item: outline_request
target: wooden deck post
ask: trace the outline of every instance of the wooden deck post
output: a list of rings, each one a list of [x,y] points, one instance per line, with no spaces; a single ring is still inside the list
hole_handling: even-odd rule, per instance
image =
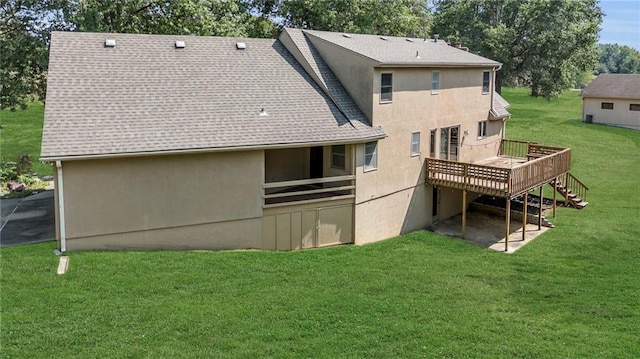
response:
[[[522,241],[524,241],[525,240],[527,223],[527,219],[528,201],[528,192],[525,192],[524,195],[523,214],[523,218]]]
[[[542,222],[542,216],[543,198],[543,190],[544,184],[540,186],[540,201],[539,206],[538,225],[538,230],[541,230]]]
[[[463,188],[462,197],[462,239],[466,239],[466,200],[467,190]]]
[[[510,218],[510,206],[511,198],[507,196],[506,200],[507,200],[506,205],[506,209],[505,230],[505,252],[508,251],[509,236],[510,228],[509,230]]]
[[[557,203],[556,198],[558,181],[558,177],[556,175],[554,182],[553,201],[553,208],[552,210],[553,214],[553,218],[556,218],[556,209]]]

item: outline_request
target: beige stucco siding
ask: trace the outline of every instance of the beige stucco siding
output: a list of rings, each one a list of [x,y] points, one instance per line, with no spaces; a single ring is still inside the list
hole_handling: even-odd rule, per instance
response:
[[[261,186],[264,178],[263,151],[247,151],[192,155],[140,157],[131,158],[73,161],[63,162],[65,217],[68,250],[99,248],[208,248],[213,249],[236,248],[260,248],[262,207]]]
[[[494,156],[498,153],[503,126],[503,121],[487,121],[489,111],[491,107],[491,95],[482,93],[482,73],[490,69],[377,68],[375,69],[372,113],[374,125],[381,125],[389,137],[379,141],[377,154],[378,168],[372,171],[364,171],[364,145],[357,146],[356,159],[356,243],[361,244],[380,240],[427,226],[432,223],[432,189],[425,184],[425,159],[430,155],[430,130],[436,129],[436,158],[439,154],[440,128],[460,125],[459,161],[471,162]],[[461,212],[461,193],[443,193],[438,218],[443,219]],[[393,73],[393,102],[380,103],[380,73]],[[411,152],[411,134],[415,132],[420,132],[420,154],[413,156]],[[440,89],[438,94],[431,94],[432,70],[440,71]],[[478,139],[478,121],[487,122],[487,137]]]
[[[368,119],[372,120],[372,105],[373,79],[374,73],[372,60],[348,50],[310,35],[309,38],[327,64],[331,69],[358,106]]]
[[[617,99],[595,98],[583,98],[583,121],[586,121],[586,115],[593,115],[593,123],[607,124],[617,126],[635,129],[640,129],[640,111],[630,111],[630,104],[640,104],[640,99],[634,100]],[[611,110],[601,108],[601,102],[608,102],[614,104],[614,108]]]

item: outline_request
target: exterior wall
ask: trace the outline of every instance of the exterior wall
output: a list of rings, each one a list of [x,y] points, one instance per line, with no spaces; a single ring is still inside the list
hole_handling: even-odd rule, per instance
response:
[[[440,128],[460,125],[459,161],[472,162],[497,155],[503,130],[503,121],[487,121],[487,138],[478,139],[478,122],[487,120],[491,104],[491,95],[482,93],[483,72],[491,69],[481,69],[375,68],[372,112],[374,125],[381,125],[389,137],[378,141],[377,157],[378,169],[364,172],[364,145],[358,145],[356,153],[356,193],[355,222],[356,244],[373,242],[425,227],[432,223],[432,188],[425,185],[425,158],[429,157],[430,145],[430,130],[436,129],[436,158],[439,154]],[[441,195],[438,219],[445,219],[461,212],[461,192],[441,189]],[[380,74],[384,72],[393,72],[393,102],[380,103]],[[411,132],[420,132],[420,155],[411,156]],[[440,70],[440,89],[438,94],[431,94],[431,70]],[[470,202],[475,196],[468,196]]]
[[[188,155],[141,157],[63,162],[67,250],[142,248],[146,249],[215,249],[260,248],[262,231],[262,186],[264,175],[264,151],[247,151]]]
[[[630,111],[630,104],[640,104],[640,99],[632,100],[598,98],[597,98],[583,98],[583,121],[586,121],[586,115],[593,115],[593,123],[597,123],[629,128],[634,129],[640,129],[640,111]],[[614,104],[614,110],[601,109],[601,102],[610,102]]]
[[[373,117],[372,111],[373,73],[374,75],[373,63],[370,59],[310,35],[309,38],[327,64],[338,78],[345,89],[353,99],[360,109],[370,121]]]
[[[274,182],[301,179],[309,178],[310,160],[309,148],[294,148],[290,149],[265,150],[265,182]]]

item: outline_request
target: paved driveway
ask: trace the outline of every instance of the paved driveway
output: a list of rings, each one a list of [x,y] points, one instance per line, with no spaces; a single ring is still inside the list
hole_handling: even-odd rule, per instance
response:
[[[0,246],[4,247],[6,246],[55,240],[55,221],[54,198],[53,190],[47,190],[37,194],[19,199],[0,199],[1,215]]]

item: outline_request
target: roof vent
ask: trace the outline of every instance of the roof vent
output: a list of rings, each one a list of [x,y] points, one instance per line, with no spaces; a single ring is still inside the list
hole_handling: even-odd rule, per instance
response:
[[[246,49],[246,43],[244,42],[237,42],[236,44],[236,48],[239,50],[243,50]]]
[[[176,41],[175,43],[175,47],[176,49],[180,49],[185,48],[185,42],[183,41]]]
[[[407,38],[406,37],[406,41],[411,42],[413,42],[413,39]]]
[[[416,56],[414,57],[418,58],[422,58],[419,56],[419,52],[417,49],[416,54]]]
[[[116,44],[116,40],[114,39],[106,39],[104,45],[106,47],[112,48],[115,47]]]
[[[268,116],[268,114],[264,109],[263,107],[260,111],[259,116]]]
[[[348,34],[344,33],[341,35],[346,38],[351,38],[352,36]]]
[[[433,38],[434,36],[434,42],[436,42],[437,44],[439,37],[439,35],[438,34],[434,34]]]
[[[384,41],[388,40],[388,38],[383,36],[378,37],[382,40],[386,40]]]

